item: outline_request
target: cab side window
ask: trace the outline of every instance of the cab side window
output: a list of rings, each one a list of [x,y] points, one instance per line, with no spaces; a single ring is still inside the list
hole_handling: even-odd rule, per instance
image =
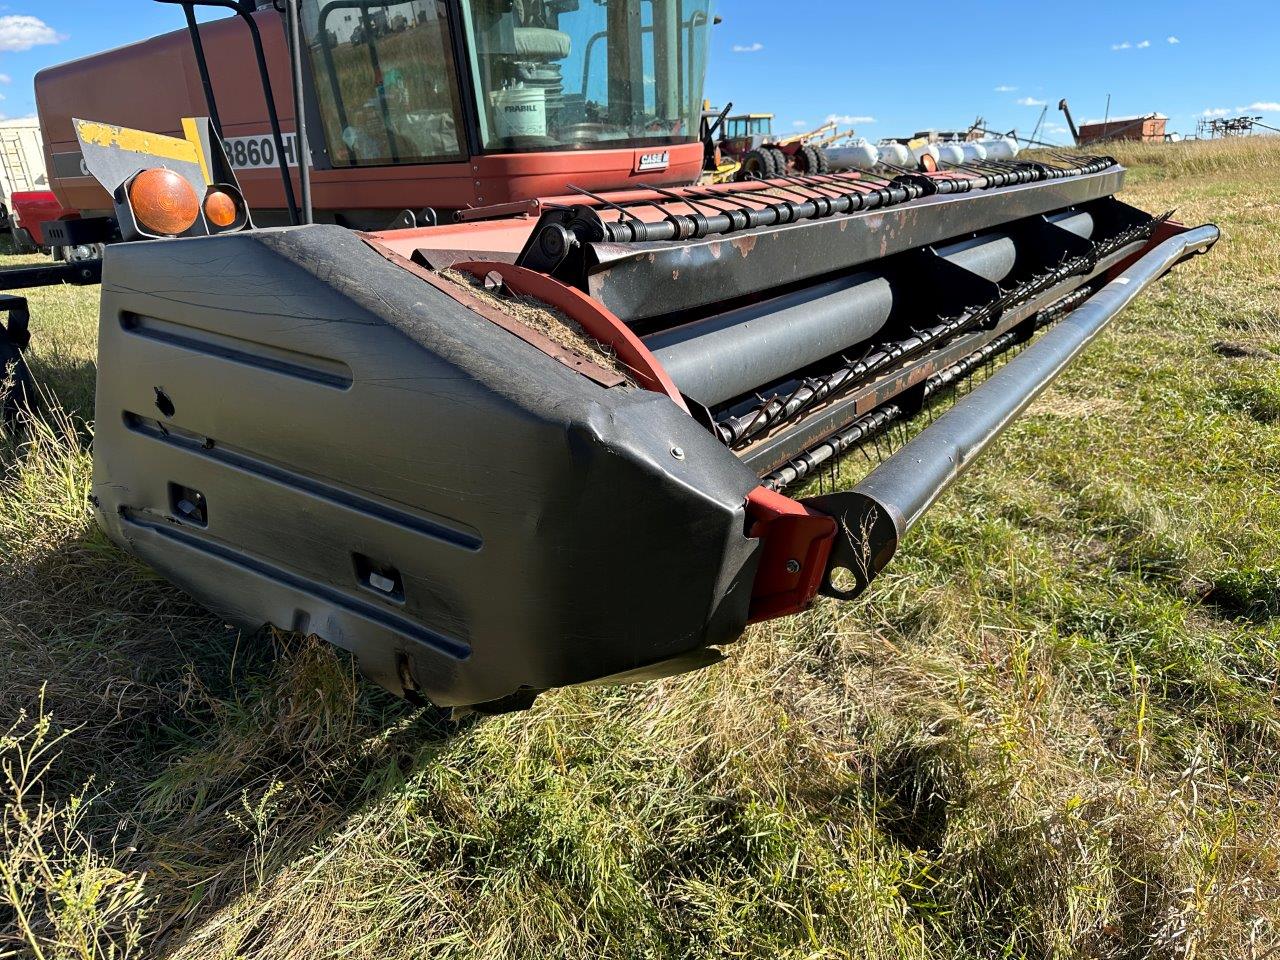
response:
[[[365,0],[305,0],[303,18],[318,101],[331,162],[336,167],[451,161],[463,158],[461,108],[446,5],[442,0],[404,0],[382,3]]]

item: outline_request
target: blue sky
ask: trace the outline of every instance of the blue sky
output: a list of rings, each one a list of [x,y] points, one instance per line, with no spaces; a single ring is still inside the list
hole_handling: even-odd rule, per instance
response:
[[[1170,117],[1169,130],[1194,132],[1196,119],[1207,112],[1259,114],[1280,127],[1280,0],[1128,0],[1057,2],[1038,0],[966,0],[962,3],[874,4],[836,0],[785,3],[778,0],[719,0],[716,8],[725,20],[714,32],[707,96],[719,104],[731,99],[739,110],[776,113],[779,132],[819,125],[830,116],[853,119],[858,131],[869,138],[912,133],[915,129],[960,127],[981,114],[991,127],[1029,133],[1047,102],[1047,140],[1066,142],[1057,101],[1067,96],[1078,121],[1101,116],[1110,92],[1112,116],[1160,111]],[[34,114],[33,77],[39,68],[180,27],[180,9],[146,0],[11,0],[0,7],[0,112],[11,117]]]
[[[816,126],[831,116],[865,118],[854,125],[868,138],[963,126],[982,114],[990,127],[1030,133],[1046,102],[1049,141],[1068,142],[1057,101],[1066,96],[1077,122],[1102,116],[1110,92],[1112,116],[1162,112],[1170,117],[1168,130],[1194,133],[1197,117],[1208,111],[1261,115],[1280,128],[1280,0],[1076,0],[1068,3],[1039,0],[966,0],[960,3],[778,2],[774,0],[725,0],[717,6],[724,20],[715,36],[708,89],[713,101],[733,100],[736,110],[774,112],[780,131]]]

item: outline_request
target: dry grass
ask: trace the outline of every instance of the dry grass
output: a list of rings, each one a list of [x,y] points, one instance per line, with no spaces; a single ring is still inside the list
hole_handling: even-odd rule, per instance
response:
[[[721,667],[637,688],[564,690],[542,698],[531,713],[452,726],[373,691],[333,649],[290,636],[238,636],[102,541],[85,513],[92,362],[92,293],[50,290],[35,301],[36,372],[60,397],[25,445],[0,457],[0,723],[0,763],[44,750],[31,773],[0,784],[0,955],[117,956],[316,958],[502,957],[1257,958],[1280,946],[1280,504],[1280,385],[1270,360],[1219,356],[1211,345],[1224,338],[1279,351],[1277,179],[1255,175],[1248,145],[1179,145],[1177,162],[1142,166],[1129,202],[1223,225],[1225,242],[1148,293],[926,521],[867,599],[752,630]]]
[[[1132,142],[1114,142],[1106,145],[1105,151],[1133,169],[1138,184],[1149,180],[1174,178],[1183,179],[1206,178],[1236,175],[1262,178],[1280,173],[1280,152],[1276,151],[1277,141],[1272,137],[1250,137],[1205,141],[1187,141],[1171,144]]]
[[[548,304],[531,297],[517,294],[504,287],[500,294],[489,291],[479,279],[468,273],[450,269],[441,271],[440,277],[462,286],[483,303],[503,313],[556,344],[577,355],[634,382],[634,372],[620,361],[613,349],[592,337],[574,320]]]

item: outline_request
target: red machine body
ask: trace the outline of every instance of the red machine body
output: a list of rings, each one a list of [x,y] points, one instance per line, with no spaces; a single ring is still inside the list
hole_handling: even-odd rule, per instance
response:
[[[453,161],[355,166],[329,165],[329,150],[313,127],[313,196],[317,219],[367,227],[385,226],[397,211],[430,208],[444,212],[512,204],[563,194],[568,183],[597,193],[643,185],[666,186],[693,183],[701,174],[703,149],[692,128],[670,142],[609,149],[570,148],[508,152],[475,149],[462,137],[463,155]],[[45,142],[51,186],[64,207],[87,214],[110,213],[111,199],[84,169],[72,121],[76,116],[180,137],[180,118],[209,113],[189,33],[178,31],[40,71],[35,80],[37,106]],[[223,129],[230,146],[256,139],[259,155],[271,152],[271,131],[249,32],[232,16],[200,25]],[[295,110],[291,93],[287,44],[281,16],[268,6],[256,14],[282,128],[289,137],[295,128]],[[229,149],[247,200],[261,222],[272,222],[272,212],[287,208],[278,167],[268,162],[241,165]],[[475,111],[475,104],[463,102],[458,109]]]

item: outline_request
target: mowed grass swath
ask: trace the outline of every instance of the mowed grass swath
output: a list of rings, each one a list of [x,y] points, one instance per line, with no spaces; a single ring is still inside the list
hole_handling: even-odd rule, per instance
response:
[[[33,369],[49,393],[41,420],[5,448],[0,503],[0,694],[6,770],[0,898],[6,949],[58,957],[120,953],[189,957],[634,956],[950,957],[1261,957],[1280,943],[1280,696],[1280,570],[1280,379],[1278,161],[1254,142],[1116,148],[1135,172],[1126,201],[1223,226],[1224,243],[1166,279],[1135,305],[930,514],[865,598],[752,629],[719,667],[654,684],[553,691],[526,714],[452,724],[379,693],[332,647],[291,635],[240,636],[104,541],[88,517],[96,292],[53,289],[33,294]],[[870,463],[857,454],[807,492],[851,483]]]

